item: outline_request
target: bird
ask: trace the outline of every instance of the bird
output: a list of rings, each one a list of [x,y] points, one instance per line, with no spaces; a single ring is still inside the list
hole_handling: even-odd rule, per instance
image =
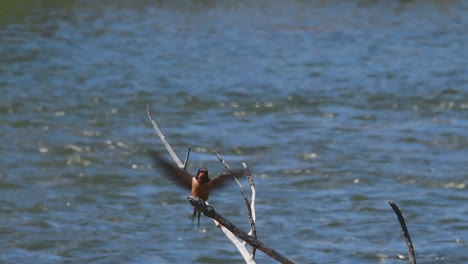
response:
[[[207,201],[212,190],[217,190],[226,186],[228,181],[233,179],[231,172],[226,172],[219,174],[217,177],[210,179],[208,169],[203,167],[198,170],[195,176],[193,176],[185,170],[180,168],[163,158],[157,152],[149,152],[150,156],[154,163],[155,167],[162,169],[162,176],[175,183],[180,187],[190,190],[190,195],[198,197],[205,202]],[[194,207],[192,218],[192,222],[197,214],[198,216],[198,229],[200,224],[200,218],[201,212]]]

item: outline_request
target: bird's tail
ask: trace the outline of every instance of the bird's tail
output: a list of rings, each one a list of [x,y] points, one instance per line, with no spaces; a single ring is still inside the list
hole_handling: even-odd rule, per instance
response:
[[[192,223],[194,219],[197,214],[198,214],[198,227],[199,229],[200,222],[200,218],[201,212],[199,212],[195,207],[193,212],[192,219]]]

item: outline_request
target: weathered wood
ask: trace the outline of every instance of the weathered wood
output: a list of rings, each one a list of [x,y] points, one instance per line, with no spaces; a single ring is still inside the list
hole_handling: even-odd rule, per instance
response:
[[[231,174],[231,175],[235,180],[239,187],[243,198],[250,224],[252,233],[254,238],[258,238],[256,236],[256,232],[255,221],[253,217],[253,214],[251,204],[246,194],[242,185],[239,181],[235,176],[234,172],[232,172],[230,168],[223,158],[215,152],[213,152],[217,157],[218,159],[223,165]],[[244,166],[245,170],[245,175],[247,176],[249,184],[254,189],[253,194],[255,194],[255,186],[254,186],[252,177],[246,165]],[[253,254],[251,255],[254,255],[255,250],[253,250]],[[252,197],[255,198],[255,196]]]
[[[250,171],[246,164],[246,163],[243,162],[242,164],[245,170],[245,175],[251,188],[252,197],[251,199],[250,206],[249,217],[251,228],[251,229],[248,234],[253,236],[256,240],[257,239],[256,226],[255,224],[256,222],[255,202],[256,196],[256,190],[254,181]],[[254,259],[256,251],[256,248],[253,248],[252,252],[252,256]]]
[[[150,120],[156,132],[172,158],[179,168],[185,170],[187,165],[190,152],[191,148],[188,149],[184,163],[182,163],[166,139],[155,120],[153,118],[149,110],[149,105],[147,105],[147,113]],[[255,260],[253,259],[253,255],[250,255],[246,247],[245,243],[240,242],[231,231],[224,227],[225,226],[220,225],[214,220],[216,224],[237,249],[244,259],[247,264],[255,264]]]
[[[397,216],[401,226],[403,234],[404,237],[407,245],[409,257],[410,264],[416,264],[416,259],[413,244],[405,222],[405,220],[399,208],[394,201],[390,200],[388,202],[394,211]]]
[[[189,196],[188,199],[190,203],[204,214],[204,215],[214,219],[215,220],[230,231],[235,235],[253,247],[254,247],[281,263],[286,264],[294,264],[294,262],[285,257],[275,250],[267,246],[259,240],[254,238],[246,233],[242,231],[236,226],[228,220],[221,215],[217,213],[213,207],[204,203],[199,197]]]

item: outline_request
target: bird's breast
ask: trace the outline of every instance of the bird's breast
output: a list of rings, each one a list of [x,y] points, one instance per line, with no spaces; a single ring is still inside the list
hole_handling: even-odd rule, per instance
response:
[[[196,196],[200,198],[204,201],[208,200],[211,188],[211,184],[210,182],[200,183],[194,178],[193,177],[192,184],[191,195],[194,196]]]

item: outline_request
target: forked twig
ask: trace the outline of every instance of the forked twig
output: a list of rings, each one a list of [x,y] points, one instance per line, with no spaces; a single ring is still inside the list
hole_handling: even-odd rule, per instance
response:
[[[388,202],[394,211],[397,216],[401,226],[403,234],[404,237],[407,245],[409,257],[410,264],[416,264],[416,261],[415,254],[412,241],[409,233],[403,216],[399,208],[394,201],[390,200]]]
[[[182,163],[166,139],[166,138],[159,128],[158,124],[156,122],[153,118],[149,110],[149,105],[147,105],[147,113],[150,120],[156,132],[169,153],[176,164],[180,168],[185,170],[188,160],[190,153],[191,148],[188,149],[185,161],[182,165]],[[227,237],[236,247],[246,262],[248,264],[256,264],[252,257],[247,250],[245,243],[241,243],[235,236],[232,232],[227,229],[214,220],[216,224],[223,232]]]
[[[255,221],[253,218],[252,213],[252,209],[249,201],[242,185],[231,170],[228,165],[223,158],[218,155],[214,150],[213,152],[228,171],[231,175],[238,185],[240,189],[247,211],[249,220],[251,227],[252,232],[256,239],[256,234]],[[249,171],[250,179],[251,177],[250,173]],[[247,170],[246,173],[247,175]]]

